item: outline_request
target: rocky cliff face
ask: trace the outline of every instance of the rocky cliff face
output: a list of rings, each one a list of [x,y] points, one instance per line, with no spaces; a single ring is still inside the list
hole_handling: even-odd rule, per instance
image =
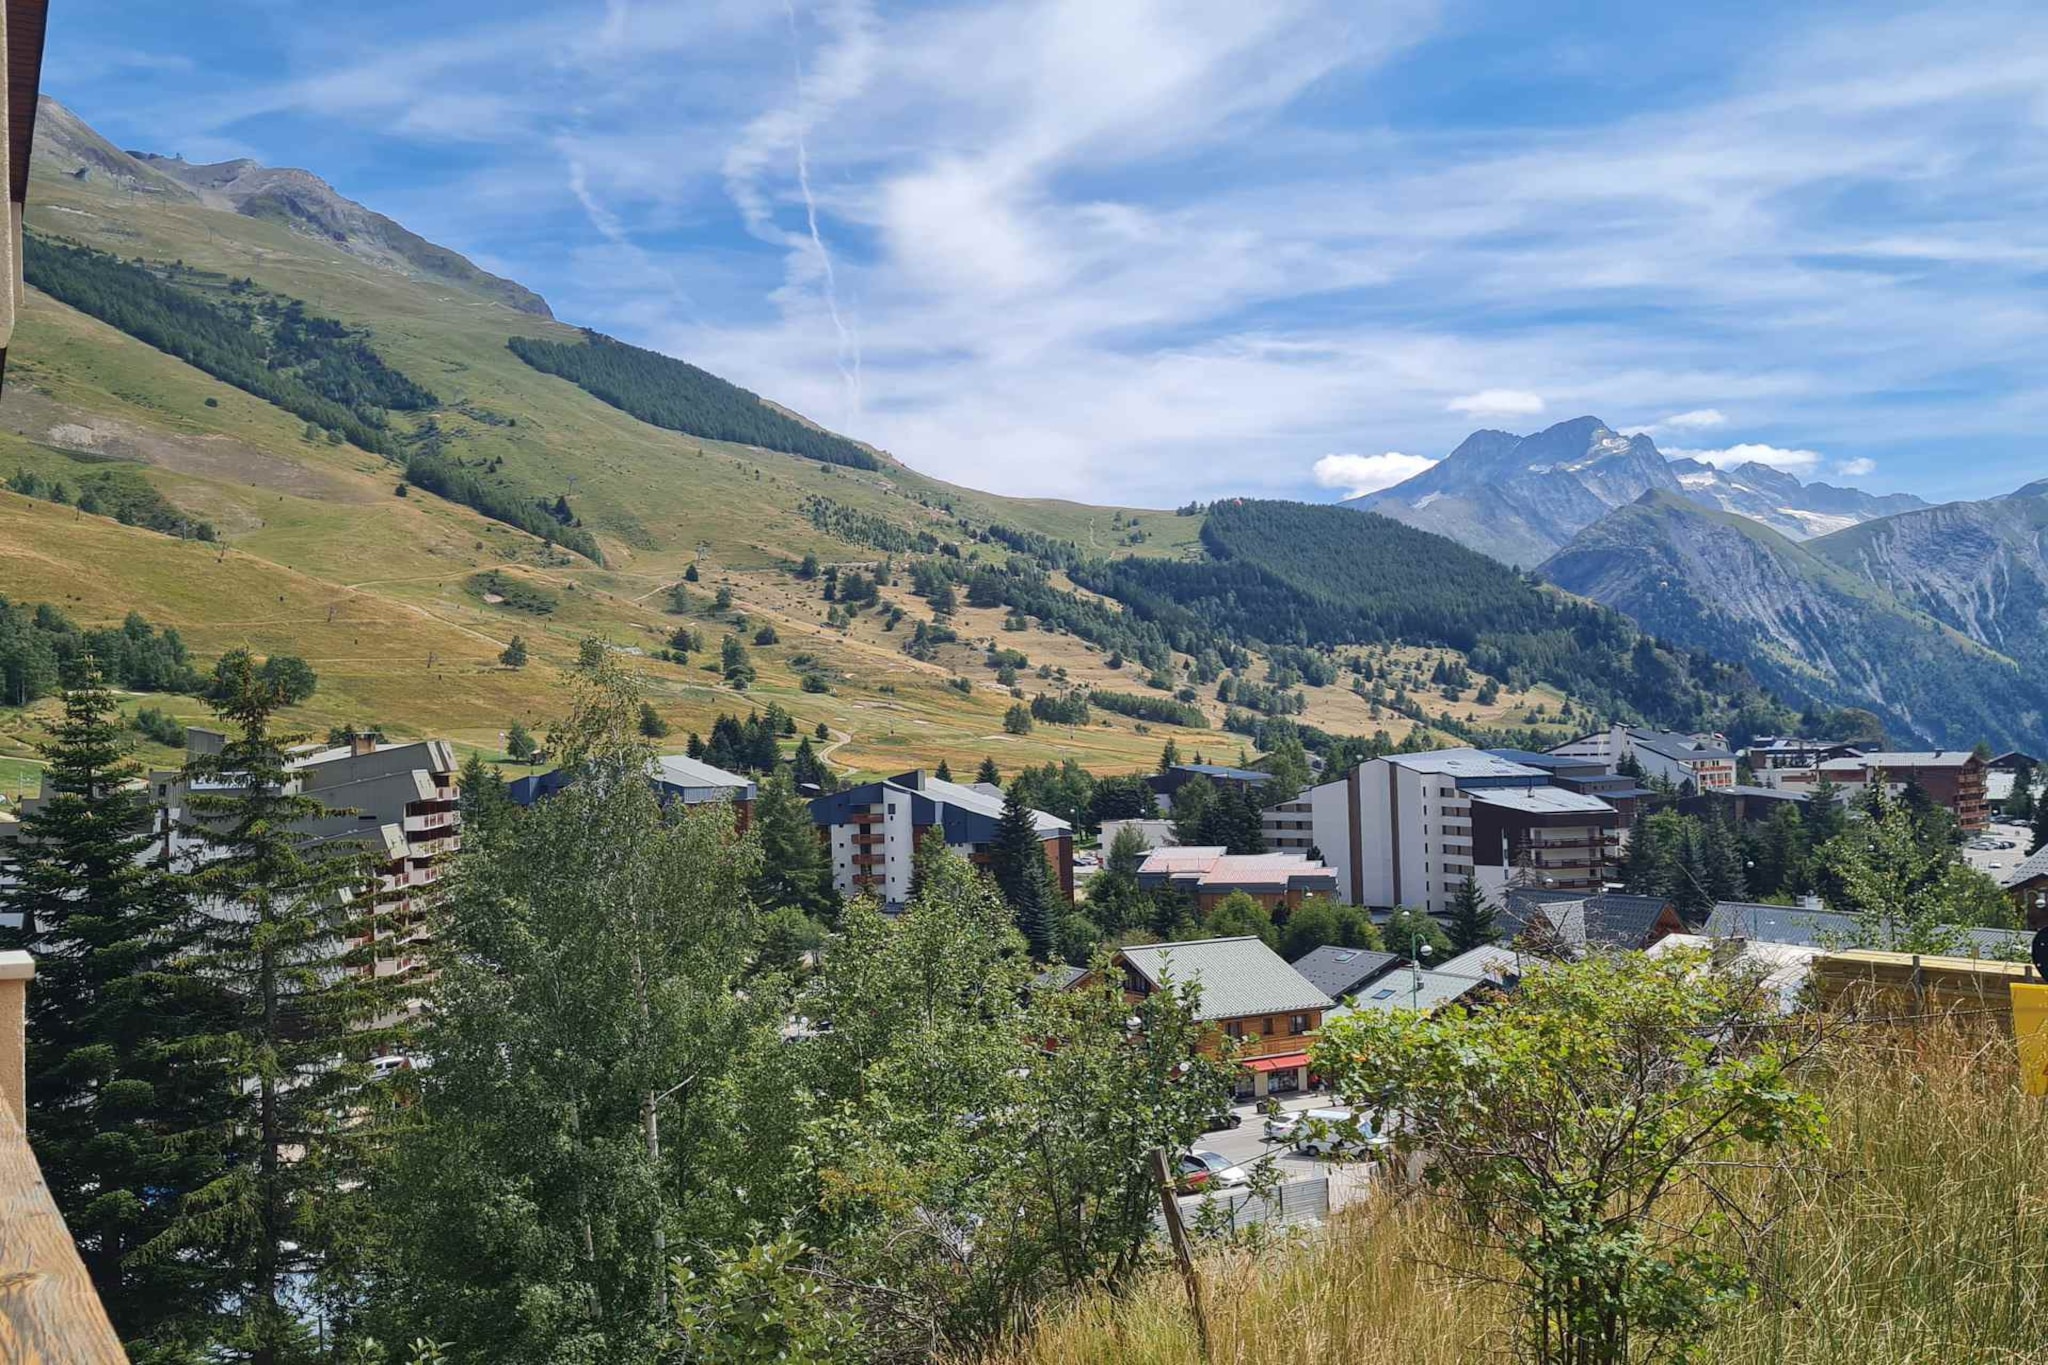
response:
[[[1805,484],[1790,474],[1753,462],[1727,471],[1690,459],[1668,460],[1647,434],[1623,436],[1589,415],[1522,437],[1492,429],[1473,433],[1445,460],[1404,483],[1344,503],[1448,536],[1505,562],[1528,567],[1557,551],[1586,527],[1653,490],[1679,494],[1699,505],[1750,517],[1796,540],[1826,534],[1875,518],[1926,506],[1911,495],[1880,496],[1821,483]]]
[[[461,254],[420,237],[393,220],[339,194],[330,184],[304,170],[270,168],[249,160],[195,166],[180,159],[117,149],[56,100],[44,96],[39,104],[34,155],[38,173],[102,179],[167,202],[196,202],[312,233],[380,267],[461,287],[529,314],[552,317],[544,298],[523,286],[483,270]]]
[[[2041,481],[2004,498],[1947,504],[1876,521],[1812,542],[1818,553],[1975,641],[2010,657],[2039,676],[2048,676],[2048,481]]]
[[[1754,462],[1723,470],[1691,459],[1672,460],[1671,467],[1687,497],[1702,505],[1746,516],[1797,540],[1825,535],[1877,518],[1927,507],[1924,501],[1909,494],[1875,495],[1859,489],[1835,486],[1822,482],[1804,484],[1792,474]]]
[[[1836,560],[1739,516],[1715,512],[1663,491],[1615,512],[1579,534],[1540,569],[1556,585],[1621,610],[1654,634],[1743,663],[1788,699],[1869,708],[1884,721],[1895,742],[1961,747],[1986,738],[1996,745],[2039,745],[2048,734],[2048,672],[2022,668],[2012,656],[1978,642],[1927,610]]]

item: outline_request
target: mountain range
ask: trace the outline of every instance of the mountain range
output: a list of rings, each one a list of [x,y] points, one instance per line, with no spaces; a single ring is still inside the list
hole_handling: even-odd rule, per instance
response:
[[[1743,664],[1787,700],[1868,709],[1880,718],[1895,743],[1965,748],[1983,739],[1999,747],[2041,748],[2048,726],[2048,480],[2003,497],[1907,510],[1799,543],[1749,518],[1708,508],[1667,490],[1655,490],[1584,529],[1537,571],[1551,583],[1624,612],[1653,634]]]
[[[1753,461],[1726,470],[1691,458],[1668,459],[1647,433],[1624,435],[1589,415],[1524,436],[1497,430],[1474,431],[1445,459],[1398,485],[1344,501],[1345,506],[1378,513],[1451,538],[1512,565],[1529,568],[1564,547],[1580,531],[1652,491],[1668,492],[1701,505],[1749,517],[1797,540],[1927,505],[1911,495],[1879,495],[1822,483],[1804,484],[1793,475]]]
[[[1592,717],[1620,713],[1667,725],[1777,724],[1786,714],[1741,671],[1646,640],[1626,617],[1540,586],[1473,551],[1380,518],[1297,504],[1148,510],[996,496],[938,480],[730,381],[719,353],[670,358],[557,320],[539,296],[341,194],[316,174],[240,161],[207,165],[116,147],[60,104],[43,103],[26,220],[27,295],[0,411],[0,586],[11,603],[51,602],[85,625],[117,624],[131,611],[178,631],[200,661],[236,646],[306,658],[321,687],[292,723],[311,729],[364,724],[498,754],[512,721],[538,731],[562,705],[562,680],[593,638],[628,659],[660,726],[706,733],[717,716],[779,706],[842,772],[1074,760],[1098,772],[1150,769],[1167,740],[1189,754],[1248,752],[1282,715],[1322,746],[1334,736],[1499,737],[1521,745],[1556,742]],[[0,775],[33,745],[42,712],[0,707]],[[180,723],[205,719],[199,699],[150,697]],[[1040,724],[1019,733],[1011,712],[1034,697]]]

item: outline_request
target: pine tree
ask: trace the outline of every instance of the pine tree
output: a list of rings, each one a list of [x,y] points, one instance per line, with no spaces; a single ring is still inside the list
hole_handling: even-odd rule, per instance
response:
[[[1000,786],[1002,781],[1000,772],[991,756],[985,756],[982,761],[977,771],[976,782],[993,786]]]
[[[1024,804],[1021,792],[1013,786],[1007,796],[989,852],[989,871],[1013,912],[1019,912],[1028,893],[1027,879],[1032,866],[1045,863],[1044,851],[1036,829],[1033,812]]]
[[[527,645],[522,636],[514,634],[499,657],[502,664],[515,669],[522,668],[527,664],[529,658]]]
[[[230,1174],[186,1202],[179,1230],[195,1243],[222,1247],[237,1270],[240,1329],[233,1347],[256,1365],[274,1365],[298,1352],[308,1330],[300,1298],[306,1283],[324,1283],[330,1254],[343,1254],[344,1244],[325,1235],[348,1225],[349,1190],[360,1185],[359,1146],[370,1135],[359,1119],[369,1059],[400,1045],[404,1029],[394,1024],[409,983],[399,976],[373,977],[374,869],[356,838],[309,838],[327,812],[319,800],[294,791],[287,756],[300,737],[275,733],[272,721],[289,694],[278,678],[238,649],[221,658],[208,692],[215,714],[234,729],[218,754],[195,756],[187,765],[189,820],[184,832],[200,849],[188,883],[206,908],[193,955],[200,973],[225,985],[225,1014],[210,1040],[210,1053],[228,1072],[238,1147]]]
[[[836,917],[837,899],[832,887],[830,869],[807,804],[797,796],[788,776],[775,775],[760,784],[750,825],[761,843],[762,861],[753,882],[754,901],[763,909],[793,907],[814,918],[829,922]]]
[[[2032,838],[2029,852],[2029,856],[2048,846],[2048,796],[2037,801],[2032,827]]]
[[[1168,772],[1180,763],[1180,755],[1176,742],[1169,737],[1164,746],[1158,764],[1158,771],[1163,774]]]
[[[465,846],[490,835],[508,819],[513,807],[502,776],[494,766],[484,761],[481,753],[472,753],[462,766],[457,778]]]
[[[935,769],[933,775],[936,780],[949,782],[953,780],[950,768],[946,760],[942,758]]]
[[[1467,876],[1457,890],[1449,916],[1448,933],[1452,948],[1460,953],[1498,941],[1500,934],[1495,907],[1479,888],[1472,876]]]
[[[830,783],[829,771],[822,760],[818,758],[808,737],[800,740],[792,760],[790,777],[795,790],[799,792],[822,791],[829,789]]]
[[[1017,926],[1027,943],[1034,961],[1051,963],[1057,954],[1061,898],[1051,879],[1051,872],[1041,851],[1025,865],[1020,897],[1012,902]]]
[[[181,1054],[203,1032],[217,1000],[209,985],[181,970],[196,920],[175,878],[150,857],[153,809],[125,742],[115,702],[89,658],[43,751],[49,761],[40,802],[23,817],[0,879],[0,908],[22,916],[16,943],[36,955],[38,977],[28,1005],[26,1079],[29,1133],[44,1178],[114,1326],[138,1359],[203,1334],[229,1282],[217,1258],[200,1253],[177,1258],[139,1254],[172,1228],[181,1200],[222,1176],[221,1125],[229,1098],[219,1068]]]

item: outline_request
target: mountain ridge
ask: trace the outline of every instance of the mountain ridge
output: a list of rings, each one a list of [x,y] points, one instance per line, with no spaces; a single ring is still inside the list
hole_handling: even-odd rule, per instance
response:
[[[46,94],[40,97],[33,155],[36,166],[86,181],[97,175],[134,192],[274,221],[322,238],[375,265],[461,287],[525,313],[544,318],[554,317],[544,298],[524,286],[482,269],[459,252],[432,242],[390,218],[346,197],[318,175],[297,168],[272,168],[247,158],[208,165],[189,163],[179,157],[118,149],[64,104]]]
[[[1537,571],[1555,585],[1621,611],[1654,634],[1744,665],[1790,701],[1865,708],[1878,715],[1897,741],[1965,748],[1983,738],[2002,746],[2040,746],[2048,728],[2048,670],[1995,648],[1983,637],[1927,608],[1932,598],[1904,596],[1858,569],[1852,547],[1871,540],[1887,544],[1886,523],[1944,510],[1906,512],[1802,543],[1742,515],[1705,507],[1679,495],[1652,493],[1587,527]]]
[[[1512,565],[1530,567],[1564,547],[1580,531],[1653,489],[1677,493],[1701,505],[1743,515],[1801,540],[1876,517],[1927,505],[1911,494],[1877,495],[1823,483],[1805,484],[1789,473],[1754,462],[1725,470],[1688,457],[1667,457],[1646,432],[1624,435],[1593,416],[1580,416],[1525,436],[1489,429],[1473,432],[1448,457],[1402,483],[1340,502],[1353,510],[1372,511],[1449,537]]]

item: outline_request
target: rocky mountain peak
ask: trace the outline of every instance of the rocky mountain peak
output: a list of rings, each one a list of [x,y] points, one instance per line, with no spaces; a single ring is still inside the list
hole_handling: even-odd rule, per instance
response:
[[[247,158],[207,164],[188,163],[181,157],[119,150],[58,101],[44,95],[39,105],[35,153],[36,173],[108,178],[130,190],[176,202],[197,202],[218,210],[274,222],[317,237],[379,267],[464,288],[526,313],[553,317],[544,299],[526,287],[483,270],[460,253],[432,242],[342,194],[322,178],[302,169],[269,167]]]

